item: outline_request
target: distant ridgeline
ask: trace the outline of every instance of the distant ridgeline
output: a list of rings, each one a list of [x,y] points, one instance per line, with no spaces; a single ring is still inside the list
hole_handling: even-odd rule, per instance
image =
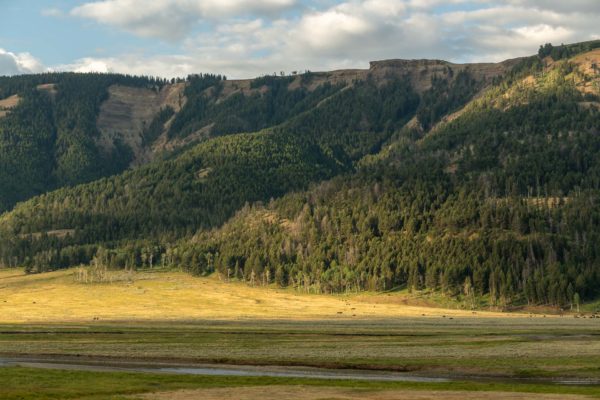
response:
[[[158,265],[182,267],[195,274],[217,273],[254,284],[276,284],[316,292],[383,290],[406,286],[412,290],[430,289],[466,299],[485,298],[491,304],[548,304],[564,307],[579,299],[592,300],[600,288],[600,41],[564,46],[542,45],[539,55],[497,64],[458,65],[440,61],[385,61],[372,63],[369,69],[234,81],[211,75],[193,76],[178,82],[108,75],[59,74],[0,79],[0,149],[0,206],[9,211],[0,216],[0,261],[7,266],[25,265],[31,273],[95,262],[114,268],[144,268]],[[140,98],[152,106],[153,113],[141,115]],[[86,90],[70,89],[72,81]]]
[[[123,171],[129,163],[131,156],[127,149],[117,144],[113,152],[101,152],[94,140],[98,133],[95,122],[100,105],[107,97],[107,86],[118,83],[139,86],[155,85],[160,83],[149,79],[114,75],[86,74],[70,74],[49,74],[0,78],[0,99],[15,99],[10,109],[0,106],[0,212],[9,209],[17,202],[58,187],[85,182]]]

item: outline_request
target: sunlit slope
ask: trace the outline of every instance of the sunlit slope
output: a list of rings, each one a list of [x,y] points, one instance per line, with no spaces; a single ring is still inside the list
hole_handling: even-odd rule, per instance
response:
[[[217,270],[248,281],[252,271],[259,276],[267,272],[281,284],[327,292],[368,289],[385,290],[395,287],[435,291],[465,299],[475,307],[483,303],[502,307],[540,305],[570,309],[598,297],[600,259],[597,250],[600,215],[600,127],[598,50],[560,59],[534,57],[523,61],[511,74],[470,103],[450,121],[443,122],[423,134],[410,127],[397,134],[381,153],[366,160],[356,174],[329,181],[304,193],[289,195],[268,206],[258,206],[231,219],[217,234],[199,232],[191,244],[215,254]]]
[[[210,227],[223,222],[248,201],[267,201],[291,190],[306,187],[310,182],[331,177],[339,167],[317,147],[294,138],[265,132],[261,133],[223,137],[204,143],[171,160],[152,164],[121,175],[72,188],[58,190],[20,204],[10,213],[2,217],[2,230],[7,241],[34,238],[44,240],[49,252],[36,261],[36,268],[43,268],[45,257],[54,255],[60,247],[92,241],[97,242],[110,240],[151,238],[159,235],[180,234],[203,227]],[[53,234],[58,229],[67,229],[72,235],[60,238]],[[76,257],[67,263],[78,263]]]
[[[242,283],[228,283],[220,280],[216,277],[200,278],[177,272],[145,272],[133,274],[115,274],[113,283],[80,283],[75,281],[76,270],[68,270],[24,276],[23,271],[2,269],[0,273],[0,323],[24,322],[99,321],[113,320],[128,321],[160,320],[223,319],[243,319],[248,318],[271,319],[344,319],[389,318],[405,316],[449,317],[504,316],[508,314],[451,310],[406,305],[390,302],[395,295],[382,294],[335,296],[304,294],[293,291],[263,287],[251,287]]]

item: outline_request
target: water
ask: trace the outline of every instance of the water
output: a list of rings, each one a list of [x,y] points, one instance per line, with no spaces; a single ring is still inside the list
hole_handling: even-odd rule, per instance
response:
[[[68,362],[59,362],[53,360],[26,358],[0,358],[0,366],[19,366],[37,368],[98,371],[144,372],[195,375],[227,376],[263,377],[302,378],[348,380],[381,381],[414,382],[447,382],[452,379],[440,377],[424,377],[400,373],[357,370],[339,370],[314,368],[275,367],[241,366],[220,366],[206,365],[195,367],[163,367],[150,364],[130,364],[116,365],[104,364],[100,365],[94,364],[83,364]]]
[[[387,381],[408,382],[449,382],[451,379],[438,377],[424,377],[405,374],[378,372],[358,370],[345,371],[317,369],[298,369],[274,370],[267,368],[237,369],[211,368],[159,368],[160,372],[180,374],[205,375],[236,376],[278,377],[295,378],[334,379],[345,380]]]

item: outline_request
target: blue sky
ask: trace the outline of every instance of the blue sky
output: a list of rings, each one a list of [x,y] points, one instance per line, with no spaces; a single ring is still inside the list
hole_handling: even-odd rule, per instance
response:
[[[108,54],[118,54],[126,52],[142,52],[150,55],[177,51],[178,46],[151,38],[140,37],[85,19],[69,17],[66,15],[68,11],[86,2],[78,0],[0,0],[2,12],[0,14],[0,46],[15,52],[29,52],[42,60],[45,64],[52,65],[67,64],[74,60],[91,56],[104,56]],[[62,11],[66,14],[62,16],[52,15],[52,11]]]
[[[546,42],[564,43],[600,38],[600,1],[596,0],[447,0],[151,0],[0,0],[0,75],[60,70],[88,71],[93,70],[165,76],[181,76],[197,72],[223,73],[231,77],[249,77],[277,71],[334,69],[351,67],[366,68],[370,60],[393,58],[440,58],[456,62],[495,61],[534,53],[539,45]]]

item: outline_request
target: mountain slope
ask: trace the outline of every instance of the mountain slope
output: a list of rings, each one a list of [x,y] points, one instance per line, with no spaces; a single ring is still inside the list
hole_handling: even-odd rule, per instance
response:
[[[354,88],[355,82],[369,80],[378,88],[394,80],[405,80],[419,94],[431,87],[433,76],[452,83],[455,74],[469,75],[473,91],[478,90],[510,67],[511,63],[476,65],[457,65],[439,61],[392,61],[373,63],[369,70],[354,70],[304,74],[286,77],[267,76],[250,80],[225,80],[223,76],[205,75],[191,75],[184,81],[166,80],[108,74],[85,74],[57,73],[0,78],[0,184],[0,211],[8,210],[17,202],[54,189],[87,182],[162,158],[185,146],[222,135],[257,131],[278,125],[316,108],[344,90]]]
[[[59,190],[19,204],[1,219],[4,241],[0,251],[5,264],[26,262],[39,268],[66,266],[89,260],[89,246],[119,240],[155,239],[166,236],[171,237],[193,232],[198,229],[219,226],[247,201],[268,200],[292,190],[303,189],[310,183],[330,178],[340,172],[350,170],[356,152],[368,152],[393,132],[391,127],[402,125],[414,115],[418,99],[405,80],[395,80],[378,88],[372,81],[356,83],[355,87],[337,93],[317,107],[301,114],[274,129],[252,134],[239,134],[207,140],[172,159],[153,163],[118,176],[81,186]],[[355,130],[361,133],[361,142],[351,140]],[[83,245],[83,256],[73,249],[73,245]],[[60,238],[53,232],[70,232],[67,238]],[[336,104],[346,107],[346,113],[339,113]],[[349,113],[355,117],[344,120]],[[339,129],[342,121],[346,131]],[[362,109],[367,104],[372,104],[370,108]]]
[[[311,290],[330,292],[365,289],[382,290],[405,285],[410,289],[437,290],[463,298],[467,306],[482,297],[487,305],[548,304],[564,307],[597,296],[600,282],[600,260],[597,250],[600,215],[600,89],[600,71],[592,66],[600,61],[598,50],[560,61],[535,59],[525,60],[510,77],[467,106],[459,115],[413,143],[414,133],[406,129],[375,158],[371,157],[356,174],[332,180],[304,193],[289,195],[269,205],[244,210],[217,232],[201,232],[191,241],[180,244],[179,254],[187,252],[207,255],[210,262],[189,263],[188,269],[198,272],[215,267],[222,275],[246,280],[267,276],[281,284]]]
[[[8,209],[17,202],[58,187],[68,186],[97,179],[103,176],[121,172],[128,166],[132,156],[130,149],[117,138],[111,141],[110,148],[104,149],[95,142],[100,134],[96,126],[96,119],[100,106],[108,97],[107,88],[112,85],[121,84],[136,87],[154,87],[160,83],[149,79],[107,74],[48,74],[0,78],[0,97],[5,104],[8,99],[19,99],[8,107],[4,107],[0,119],[0,212]]]
[[[191,77],[182,92],[185,99],[175,107],[155,107],[156,116],[141,134],[152,154],[180,147],[179,153],[117,176],[33,198],[0,217],[0,258],[5,265],[26,264],[30,270],[54,269],[91,261],[115,267],[141,267],[158,263],[181,266],[197,274],[217,271],[226,276],[252,282],[271,282],[324,292],[401,287],[437,290],[463,298],[467,306],[479,299],[491,305],[539,303],[567,306],[576,300],[595,298],[600,277],[596,247],[599,220],[600,158],[599,55],[596,42],[556,48],[543,47],[538,56],[503,63],[459,66],[441,61],[387,61],[373,63],[369,70],[310,73],[294,77],[265,77],[250,81],[225,81],[213,76]],[[185,147],[196,140],[202,144]]]

